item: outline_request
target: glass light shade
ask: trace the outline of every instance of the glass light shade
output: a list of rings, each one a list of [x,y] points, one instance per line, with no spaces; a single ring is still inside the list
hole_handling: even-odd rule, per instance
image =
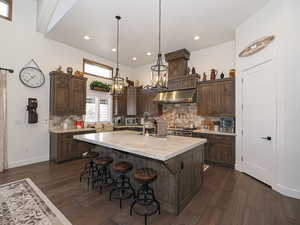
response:
[[[124,90],[125,85],[124,78],[118,77],[118,76],[113,78],[113,81],[111,89],[111,95],[116,96],[122,95]]]

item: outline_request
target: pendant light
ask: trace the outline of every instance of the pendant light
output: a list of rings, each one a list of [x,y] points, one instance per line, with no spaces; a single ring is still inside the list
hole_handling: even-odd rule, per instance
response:
[[[112,79],[111,95],[114,96],[119,96],[123,94],[125,84],[124,79],[125,78],[120,77],[119,62],[119,26],[121,18],[120,16],[116,16],[117,24],[117,60],[117,66],[115,75]]]
[[[151,66],[151,71],[152,75],[151,79],[152,79],[151,85],[151,89],[156,89],[160,91],[166,90],[167,88],[167,75],[168,69],[167,65],[164,64],[163,61],[161,50],[161,0],[159,0],[159,45],[157,62],[155,65]]]

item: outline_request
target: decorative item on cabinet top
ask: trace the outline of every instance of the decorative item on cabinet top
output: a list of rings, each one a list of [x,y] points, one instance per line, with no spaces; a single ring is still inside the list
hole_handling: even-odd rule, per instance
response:
[[[26,86],[32,88],[37,88],[42,86],[45,82],[45,78],[44,74],[34,59],[31,59],[22,69],[19,74],[19,78],[22,83]],[[31,65],[32,64],[34,65]]]
[[[262,50],[270,44],[275,38],[275,36],[273,35],[265,37],[264,37],[255,41],[247,46],[239,55],[239,57],[247,57],[252,55]]]

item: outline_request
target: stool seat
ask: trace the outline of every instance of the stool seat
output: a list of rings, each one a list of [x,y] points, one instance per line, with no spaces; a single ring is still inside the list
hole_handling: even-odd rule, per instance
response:
[[[140,168],[142,169],[137,169],[134,174],[134,178],[138,181],[143,182],[150,182],[154,181],[157,177],[158,175],[157,171],[153,170],[155,169],[147,168]]]
[[[114,160],[110,157],[99,157],[101,158],[96,158],[94,161],[95,164],[99,166],[106,166],[112,163],[113,161]]]
[[[99,153],[95,152],[88,151],[90,152],[86,152],[82,154],[82,157],[86,159],[90,159],[97,158],[99,155]]]
[[[131,163],[123,161],[119,162],[118,162],[114,164],[113,165],[112,167],[115,171],[120,172],[125,172],[132,169],[132,167],[133,167]]]

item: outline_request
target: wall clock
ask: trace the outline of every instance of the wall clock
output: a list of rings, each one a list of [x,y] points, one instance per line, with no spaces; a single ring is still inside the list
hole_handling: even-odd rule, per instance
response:
[[[26,86],[32,88],[37,88],[42,86],[45,82],[45,77],[43,73],[36,62],[32,59],[20,72],[19,77],[21,82]],[[33,66],[28,66],[31,62],[35,65]]]
[[[247,57],[252,55],[260,51],[269,45],[275,38],[275,36],[267,36],[255,41],[245,48],[239,55],[239,57]]]

